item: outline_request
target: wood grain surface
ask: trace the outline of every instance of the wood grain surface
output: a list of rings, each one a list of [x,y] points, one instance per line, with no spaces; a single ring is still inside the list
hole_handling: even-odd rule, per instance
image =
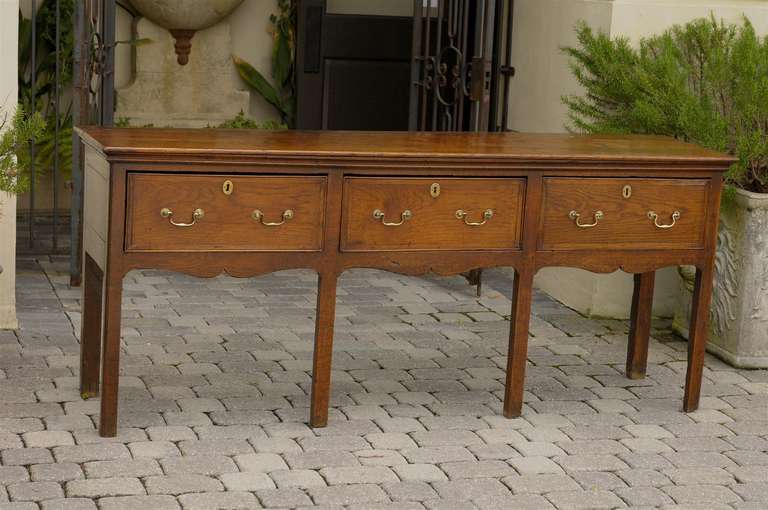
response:
[[[324,230],[326,178],[317,176],[280,177],[236,175],[187,175],[183,178],[173,175],[135,173],[128,176],[129,207],[126,246],[127,251],[230,251],[321,250]],[[176,227],[159,214],[163,207],[173,210],[173,221],[190,223],[194,209],[203,209],[205,215],[190,227]],[[280,226],[265,226],[251,217],[256,208],[264,213],[264,222],[281,222],[284,211],[293,210],[293,217]],[[223,192],[224,181],[232,181],[232,192],[228,195]]]
[[[511,418],[522,414],[533,281],[537,270],[549,266],[578,267],[603,273],[620,269],[636,274],[627,359],[627,376],[642,377],[646,370],[655,269],[688,263],[697,267],[683,409],[693,411],[699,406],[723,174],[734,158],[663,137],[439,133],[281,132],[211,130],[78,128],[87,145],[85,182],[86,196],[85,266],[81,388],[85,397],[101,393],[100,435],[116,435],[118,391],[122,281],[129,269],[154,268],[210,277],[225,273],[242,278],[289,268],[310,268],[319,274],[310,418],[311,426],[327,425],[330,394],[337,276],[352,267],[377,268],[407,274],[456,274],[480,267],[511,267],[515,269],[503,414]],[[173,210],[173,221],[190,222],[195,208],[204,209],[204,215],[191,227],[175,227],[159,213],[164,206]],[[265,222],[280,222],[284,211],[291,208],[295,216],[280,226],[267,227],[252,218],[253,209],[263,210]],[[594,228],[578,228],[568,213],[577,210],[583,223],[592,223],[595,210],[605,214]],[[385,221],[397,222],[406,208],[413,216],[399,226],[385,226],[372,213],[382,209]],[[672,229],[657,228],[647,214],[656,211],[659,224],[669,224],[674,210],[682,214]],[[484,225],[470,226],[456,216],[456,209],[466,210],[466,222],[481,222],[486,208],[494,212]],[[233,182],[232,194],[222,193],[225,179]],[[429,193],[434,183],[441,185],[438,197]],[[632,194],[621,193],[630,184]]]
[[[665,179],[555,178],[544,179],[544,192],[540,230],[541,234],[539,246],[541,250],[630,249],[698,249],[703,247],[709,185],[707,180],[695,179]],[[589,228],[579,228],[569,214],[571,210],[581,214],[579,222],[589,224],[596,222],[594,215],[598,211],[603,211],[603,218],[598,220],[596,226]],[[681,214],[674,227],[666,229],[658,228],[648,216],[649,211],[657,212],[659,225],[671,224],[673,213],[678,210]],[[622,194],[623,187],[631,186],[631,197],[625,198]]]
[[[105,153],[111,161],[122,156],[187,157],[196,154],[208,157],[231,155],[262,157],[286,155],[301,158],[313,157],[376,158],[382,157],[429,158],[434,161],[462,156],[482,160],[486,159],[585,160],[610,160],[624,162],[638,162],[659,161],[671,163],[690,162],[720,166],[734,162],[732,157],[691,144],[660,136],[494,133],[398,132],[262,130],[122,128],[90,127],[77,128],[84,141]]]
[[[524,179],[429,179],[359,178],[345,178],[341,251],[422,250],[519,250],[524,189]],[[413,216],[398,226],[386,226],[372,214],[376,210],[383,211],[385,222],[399,222],[404,211],[409,210]],[[467,226],[466,222],[477,223],[484,221],[483,213],[490,208],[494,215],[482,225]],[[440,187],[439,196],[433,197],[429,191],[434,184]],[[466,220],[457,218],[457,209],[466,212]]]

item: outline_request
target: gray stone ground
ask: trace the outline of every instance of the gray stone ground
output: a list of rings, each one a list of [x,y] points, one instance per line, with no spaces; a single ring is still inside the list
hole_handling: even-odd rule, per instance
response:
[[[484,295],[478,300],[462,278],[412,278],[376,271],[354,270],[341,279],[338,300],[331,420],[328,428],[313,430],[306,425],[311,364],[315,276],[297,270],[244,281],[223,276],[209,281],[155,271],[132,272],[125,281],[120,433],[116,440],[101,440],[95,431],[99,401],[82,401],[77,391],[79,290],[67,288],[66,261],[21,259],[17,283],[21,330],[0,332],[0,508],[4,510],[287,508],[360,509],[470,509],[717,508],[768,509],[768,371],[735,370],[708,356],[702,410],[687,415],[680,412],[686,345],[669,334],[667,321],[656,322],[647,379],[633,382],[623,377],[627,324],[622,321],[587,320],[543,295],[535,296],[524,418],[507,420],[500,415],[511,283],[509,272],[487,271]]]

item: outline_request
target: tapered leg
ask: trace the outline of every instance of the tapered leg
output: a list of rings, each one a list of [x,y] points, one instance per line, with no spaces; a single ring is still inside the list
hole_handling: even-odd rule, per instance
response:
[[[476,293],[479,298],[482,294],[482,268],[476,268],[478,269],[473,269],[466,273],[465,276],[469,284],[476,286]]]
[[[83,271],[84,280],[82,306],[81,332],[80,369],[80,384],[81,396],[86,399],[96,397],[99,391],[102,331],[103,272],[92,258],[86,253]]]
[[[105,437],[114,437],[117,432],[118,391],[120,348],[122,275],[118,276],[107,274],[106,281],[104,307],[102,385],[100,424],[100,436]]]
[[[527,358],[528,336],[531,308],[533,277],[533,272],[527,269],[522,271],[515,271],[510,331],[503,414],[510,419],[521,416],[523,398],[525,373]]]
[[[702,268],[697,268],[692,302],[691,317],[689,332],[687,367],[683,409],[687,412],[695,411],[699,405],[706,343],[708,338],[708,322],[714,269],[712,260]]]
[[[632,302],[626,369],[626,376],[630,379],[641,379],[645,377],[647,368],[648,348],[652,316],[652,307],[655,278],[655,271],[634,275],[634,288]]]
[[[335,274],[320,274],[318,280],[318,300],[317,305],[311,398],[310,423],[311,427],[323,427],[327,425],[330,394],[330,387],[335,310],[336,290],[337,278]]]

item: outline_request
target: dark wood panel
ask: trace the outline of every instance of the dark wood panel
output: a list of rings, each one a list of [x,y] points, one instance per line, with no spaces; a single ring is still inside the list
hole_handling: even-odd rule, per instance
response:
[[[323,129],[346,130],[381,130],[385,131],[404,130],[408,123],[408,102],[402,99],[403,90],[407,90],[410,78],[410,66],[406,61],[398,62],[326,59],[325,64],[325,75],[323,109]]]
[[[410,97],[410,68],[413,21],[411,17],[327,14],[325,0],[300,0],[298,6],[297,43],[297,109],[296,126],[301,129],[398,130],[408,129],[408,108]]]

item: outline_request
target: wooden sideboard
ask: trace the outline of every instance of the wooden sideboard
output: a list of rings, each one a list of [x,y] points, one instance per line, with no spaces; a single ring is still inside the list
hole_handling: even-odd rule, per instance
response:
[[[731,157],[663,137],[499,134],[257,131],[250,130],[112,129],[90,127],[77,130],[85,144],[84,284],[80,378],[83,398],[101,394],[100,434],[116,435],[122,279],[129,270],[154,267],[209,278],[224,272],[241,278],[289,268],[312,268],[319,276],[311,395],[310,424],[319,428],[327,423],[337,277],[349,267],[377,268],[407,274],[455,274],[482,267],[510,266],[515,272],[503,414],[509,418],[521,415],[533,277],[544,266],[570,266],[597,272],[625,271],[636,274],[625,374],[632,379],[645,377],[655,269],[688,263],[697,267],[683,409],[693,411],[699,403],[723,173],[733,162]]]

